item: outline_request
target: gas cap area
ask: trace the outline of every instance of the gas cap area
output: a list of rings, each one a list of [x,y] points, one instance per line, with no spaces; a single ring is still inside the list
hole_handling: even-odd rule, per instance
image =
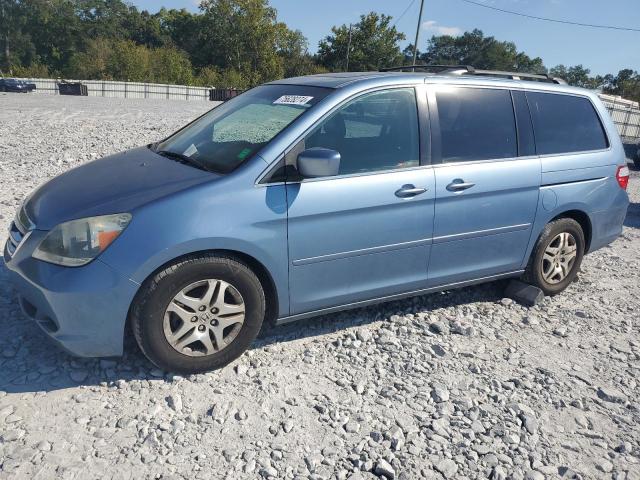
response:
[[[557,196],[555,192],[550,189],[544,190],[542,200],[543,208],[547,211],[551,211],[555,209],[557,205]]]

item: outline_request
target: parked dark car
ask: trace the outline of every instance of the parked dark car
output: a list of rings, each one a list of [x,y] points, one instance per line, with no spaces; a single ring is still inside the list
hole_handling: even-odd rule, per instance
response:
[[[33,83],[29,83],[24,81],[11,78],[4,78],[0,80],[0,92],[9,92],[26,93],[34,91],[36,89],[36,85]]]

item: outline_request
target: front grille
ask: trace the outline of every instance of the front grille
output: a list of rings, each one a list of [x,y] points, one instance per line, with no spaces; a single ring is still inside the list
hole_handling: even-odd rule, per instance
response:
[[[9,236],[7,244],[7,250],[10,256],[13,256],[16,250],[22,241],[26,232],[20,230],[16,222],[12,222],[9,231]]]
[[[28,231],[33,229],[34,227],[33,223],[30,219],[26,212],[24,204],[18,211],[15,218],[14,222],[19,230],[24,234]]]
[[[7,243],[7,252],[10,258],[14,255],[17,249],[23,240],[28,231],[33,228],[33,225],[23,208],[19,209],[14,220],[11,224],[9,230],[9,237]]]

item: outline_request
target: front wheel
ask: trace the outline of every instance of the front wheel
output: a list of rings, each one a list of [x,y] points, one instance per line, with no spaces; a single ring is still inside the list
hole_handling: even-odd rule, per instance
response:
[[[260,330],[265,314],[265,295],[260,281],[248,265],[232,257],[213,255],[204,255],[185,259],[164,269],[143,285],[132,307],[132,327],[137,341],[142,351],[149,360],[162,369],[183,374],[199,373],[223,367],[240,356],[250,345]]]
[[[541,289],[545,295],[555,295],[563,291],[575,278],[579,270],[584,253],[585,247],[584,233],[579,223],[569,218],[562,218],[548,224],[543,231],[534,249],[524,277],[525,281],[534,285]]]

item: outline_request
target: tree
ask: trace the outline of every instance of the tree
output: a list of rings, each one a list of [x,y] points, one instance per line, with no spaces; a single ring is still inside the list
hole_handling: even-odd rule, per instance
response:
[[[11,73],[17,67],[34,63],[38,63],[39,60],[36,54],[36,46],[32,40],[28,32],[28,26],[30,19],[24,3],[16,0],[0,0],[0,70]]]
[[[390,25],[392,17],[370,11],[367,15],[362,15],[359,22],[351,26],[351,48],[349,52],[349,71],[368,71],[401,64],[403,57],[398,43],[405,39],[405,35],[397,31],[395,27]],[[349,26],[343,25],[339,27],[332,27],[332,33],[319,42],[318,60],[325,68],[335,71],[346,71],[347,50],[349,43]]]
[[[603,88],[603,92],[615,95],[619,95],[625,98],[636,101],[640,101],[640,74],[636,71],[629,69],[624,69],[619,71],[617,75],[608,74],[602,78]]]
[[[109,67],[114,63],[110,60],[115,46],[114,41],[110,41],[103,38],[97,38],[91,39],[83,52],[79,52],[73,55],[64,73],[69,77],[79,79],[89,79],[104,80],[113,79],[112,72],[109,71]]]
[[[157,13],[157,18],[163,33],[168,36],[173,44],[188,54],[191,61],[195,66],[200,68],[205,67],[208,63],[204,60],[206,53],[202,44],[203,32],[204,28],[203,15],[193,14],[184,9],[177,10],[173,9],[168,10],[163,8]]]
[[[280,43],[278,47],[279,54],[283,61],[284,72],[283,76],[286,78],[311,74],[320,73],[326,70],[319,66],[316,62],[313,56],[308,53],[308,42],[300,30],[291,31],[282,24],[283,30],[280,35]]]
[[[569,85],[592,89],[595,89],[601,86],[602,82],[602,77],[591,77],[589,69],[585,68],[581,65],[567,67],[561,64],[550,69],[549,74],[554,77],[558,77],[566,80]]]
[[[192,65],[187,55],[183,52],[173,47],[163,47],[161,48],[153,49],[151,53],[151,77],[150,81],[162,83],[190,85],[193,79],[193,70]]]
[[[81,51],[85,42],[80,18],[77,14],[77,2],[69,0],[19,0],[17,4],[24,23],[21,29],[21,34],[28,39],[32,46],[20,52],[20,64],[26,66],[32,63],[41,63],[47,66],[51,71],[62,71],[76,52]]]
[[[224,70],[230,69],[240,73],[246,77],[250,86],[269,80],[282,77],[284,73],[284,62],[279,49],[285,42],[283,36],[289,34],[286,25],[277,21],[276,10],[269,6],[267,0],[205,0],[201,3],[202,17],[201,55],[198,64],[203,65],[215,65]]]
[[[137,82],[142,82],[149,81],[151,77],[151,53],[149,49],[144,46],[135,44],[132,40],[120,40],[113,43],[113,50],[107,61],[107,70],[112,78],[117,80]]]
[[[414,47],[410,44],[402,51],[398,45],[406,37],[392,25],[391,17],[373,12],[361,16],[359,21],[350,28],[346,25],[337,26],[321,41],[317,55],[309,54],[307,40],[301,31],[290,29],[285,23],[278,21],[277,12],[266,0],[203,0],[197,13],[181,9],[163,9],[154,14],[138,9],[124,0],[0,0],[0,74],[27,76],[61,76],[84,79],[106,79],[208,85],[224,88],[247,88],[272,79],[330,71],[345,71],[350,32],[349,70],[375,70],[384,67],[411,63]],[[459,36],[432,36],[424,51],[417,51],[420,63],[443,64],[466,64],[485,69],[546,73],[542,60],[517,50],[515,43],[496,40],[478,29]],[[589,70],[581,65],[569,66],[559,65],[550,70],[553,75],[565,78],[570,84],[590,88],[601,88],[608,93],[640,101],[640,75],[634,70],[624,69],[615,74],[591,76]]]
[[[475,29],[471,32],[466,32],[462,35],[455,37],[447,35],[439,36],[434,36],[429,40],[427,50],[419,56],[421,61],[429,64],[462,65],[470,65],[480,69],[485,69],[533,73],[546,72],[542,59],[538,57],[532,58],[522,52],[518,52],[515,44],[511,42],[498,41],[493,36],[485,37],[481,30]]]

